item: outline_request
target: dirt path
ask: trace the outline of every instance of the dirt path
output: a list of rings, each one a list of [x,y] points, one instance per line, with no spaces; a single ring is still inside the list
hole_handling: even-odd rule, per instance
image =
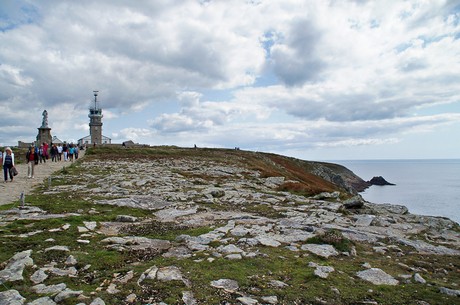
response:
[[[15,177],[13,182],[8,181],[7,183],[4,183],[3,169],[1,167],[0,192],[0,205],[11,203],[19,199],[22,192],[27,196],[38,184],[47,183],[47,178],[53,173],[72,164],[72,162],[66,161],[51,162],[50,158],[46,163],[40,163],[34,167],[34,179],[29,179],[27,176],[28,165],[25,163],[15,165],[19,174]],[[81,159],[86,151],[82,150],[79,153],[79,159]],[[23,156],[15,156],[15,159],[22,158],[26,158]]]

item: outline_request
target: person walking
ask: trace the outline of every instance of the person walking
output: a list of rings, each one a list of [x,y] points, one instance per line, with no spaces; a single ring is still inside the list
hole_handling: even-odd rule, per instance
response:
[[[60,145],[62,144],[58,144],[57,150],[58,154],[58,161],[61,161],[62,159],[63,147]]]
[[[73,144],[70,144],[69,149],[69,157],[68,157],[72,163],[74,161],[74,157],[75,149]]]
[[[66,143],[63,144],[63,149],[64,161],[68,161],[68,147]]]
[[[51,159],[52,162],[57,162],[58,155],[58,151],[56,146],[54,143],[51,147],[50,151]]]
[[[31,146],[30,145],[29,150],[26,154],[26,159],[28,166],[28,178],[34,178],[34,170],[36,161],[38,161],[38,156],[35,152],[35,150],[33,146]]]
[[[9,174],[11,182],[13,182],[13,179],[14,177],[11,171],[15,164],[14,161],[14,154],[9,146],[5,150],[3,158],[4,181],[6,183],[8,180],[8,174]]]
[[[46,159],[43,145],[40,145],[39,152],[39,161],[41,164],[43,160],[44,163],[46,163]]]
[[[48,160],[49,159],[49,155],[48,151],[49,147],[48,143],[44,142],[43,145],[43,152],[45,160]]]

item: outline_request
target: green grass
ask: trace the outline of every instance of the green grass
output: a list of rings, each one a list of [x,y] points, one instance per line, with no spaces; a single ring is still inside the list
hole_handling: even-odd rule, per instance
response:
[[[150,238],[168,240],[174,241],[178,236],[184,234],[192,236],[198,236],[209,232],[214,230],[208,227],[203,227],[191,228],[184,226],[182,226],[172,222],[159,222],[154,220],[149,222],[140,224],[135,224],[125,227],[120,233],[131,236],[142,236]]]

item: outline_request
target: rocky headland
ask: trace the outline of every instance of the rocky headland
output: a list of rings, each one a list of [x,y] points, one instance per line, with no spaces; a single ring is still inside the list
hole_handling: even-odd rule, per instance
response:
[[[129,148],[91,148],[83,160],[55,173],[26,198],[24,207],[17,202],[3,206],[0,212],[0,304],[275,304],[454,304],[460,301],[460,232],[458,224],[446,218],[411,215],[404,206],[366,203],[357,193],[369,185],[343,166],[329,163],[304,161],[272,154],[220,149],[187,149],[174,147]]]

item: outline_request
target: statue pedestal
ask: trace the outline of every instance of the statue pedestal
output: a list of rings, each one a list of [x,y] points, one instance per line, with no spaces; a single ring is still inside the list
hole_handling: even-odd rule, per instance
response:
[[[42,127],[38,128],[38,132],[39,130],[37,137],[37,145],[39,146],[44,143],[48,143],[49,145],[52,141],[51,130],[51,128],[45,127]]]

